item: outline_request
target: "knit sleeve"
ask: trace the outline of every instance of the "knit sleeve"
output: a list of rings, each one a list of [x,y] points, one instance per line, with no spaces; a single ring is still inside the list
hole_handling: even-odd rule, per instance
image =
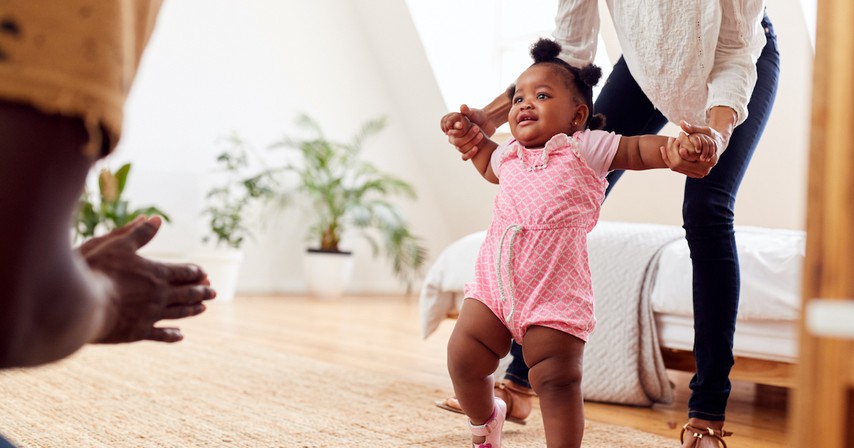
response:
[[[757,77],[755,64],[765,44],[765,38],[761,23],[764,12],[762,0],[721,0],[722,13],[721,28],[715,53],[715,62],[709,77],[709,95],[706,107],[707,113],[714,106],[728,106],[737,112],[737,124],[742,123],[748,116],[747,108]]]
[[[598,2],[587,0],[560,0],[555,22],[554,38],[562,47],[560,58],[572,66],[581,67],[590,64],[594,61],[597,48],[599,29],[599,19]]]

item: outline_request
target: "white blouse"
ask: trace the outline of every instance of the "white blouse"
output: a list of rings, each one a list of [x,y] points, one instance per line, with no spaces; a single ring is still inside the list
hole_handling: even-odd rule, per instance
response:
[[[764,0],[695,0],[606,0],[611,14],[625,60],[631,73],[649,99],[670,121],[677,122],[683,119],[692,123],[707,124],[709,109],[715,106],[728,106],[736,111],[739,125],[748,117],[747,106],[757,78],[755,64],[766,42],[761,20],[764,15]],[[572,65],[582,66],[593,62],[598,39],[599,23],[598,2],[594,0],[560,0],[554,37],[563,47],[561,58]]]

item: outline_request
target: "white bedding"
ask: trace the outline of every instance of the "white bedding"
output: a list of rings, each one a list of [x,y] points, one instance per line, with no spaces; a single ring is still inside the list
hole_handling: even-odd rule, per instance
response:
[[[741,270],[741,295],[734,351],[736,355],[790,362],[796,359],[796,331],[801,299],[801,277],[805,246],[805,232],[798,231],[738,226],[735,231]],[[660,345],[666,347],[690,350],[693,342],[691,292],[691,263],[684,237],[663,245],[658,261],[654,284],[650,292]],[[451,244],[439,255],[427,274],[420,296],[422,336],[428,337],[449,313],[458,308],[462,300],[463,285],[474,278],[474,262],[485,232],[478,232],[462,238]],[[642,234],[662,227],[650,225],[600,222],[591,235],[620,245],[627,225]],[[684,235],[681,228],[674,226],[668,226]],[[594,285],[608,279],[594,279]],[[591,248],[591,259],[596,256]],[[614,239],[609,235],[615,231]]]
[[[798,320],[801,300],[801,283],[803,259],[805,252],[805,233],[800,231],[747,227],[736,227],[736,239],[741,275],[741,294],[738,317],[739,321],[768,320]],[[688,316],[692,316],[692,287],[691,283],[692,271],[687,243],[684,238],[668,244],[662,251],[652,295],[653,308],[655,312]]]

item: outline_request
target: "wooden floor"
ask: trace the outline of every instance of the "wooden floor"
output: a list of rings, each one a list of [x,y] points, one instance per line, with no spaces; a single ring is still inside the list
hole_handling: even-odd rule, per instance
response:
[[[337,300],[323,301],[291,296],[237,297],[233,302],[212,303],[206,313],[198,317],[180,322],[186,338],[193,338],[194,330],[204,333],[226,327],[233,329],[259,327],[276,328],[275,332],[265,332],[272,340],[264,344],[304,356],[367,370],[406,376],[413,380],[451,392],[445,361],[445,346],[453,325],[452,321],[445,321],[435,333],[425,340],[420,335],[417,298],[411,297],[347,297]],[[729,441],[730,446],[744,448],[773,448],[786,446],[786,427],[788,393],[785,389],[735,382],[728,410],[727,429],[736,433]],[[680,427],[686,418],[689,374],[671,371],[671,379],[676,385],[676,400],[672,405],[644,408],[586,403],[585,414],[591,420],[627,426],[677,439]],[[430,407],[433,401],[443,397],[435,396],[411,405]]]

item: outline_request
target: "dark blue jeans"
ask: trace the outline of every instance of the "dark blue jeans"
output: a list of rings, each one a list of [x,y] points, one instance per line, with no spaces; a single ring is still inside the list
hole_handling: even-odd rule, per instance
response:
[[[757,63],[758,78],[748,105],[748,119],[734,130],[726,151],[707,177],[700,179],[686,178],[683,205],[683,223],[693,265],[694,350],[697,372],[690,382],[689,417],[724,421],[727,401],[731,390],[729,374],[734,362],[732,351],[739,295],[740,279],[734,232],[734,207],[737,191],[768,120],[776,96],[780,67],[780,59],[772,23],[765,17],[762,22],[765,29],[767,42]],[[606,130],[625,135],[657,134],[668,121],[654,106],[639,87],[621,58],[615,66],[594,105],[594,112],[606,115]],[[507,370],[506,378],[519,384],[528,386],[528,370],[523,360],[521,347],[514,342],[511,348],[513,360]],[[608,194],[624,171],[614,171],[608,175]]]

